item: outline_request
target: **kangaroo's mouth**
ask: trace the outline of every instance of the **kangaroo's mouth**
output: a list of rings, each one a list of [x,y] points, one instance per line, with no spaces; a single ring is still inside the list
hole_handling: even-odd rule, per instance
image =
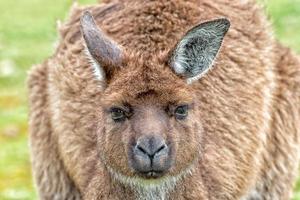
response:
[[[139,174],[140,176],[146,179],[157,179],[163,177],[165,174],[166,173],[162,171],[150,170],[151,171],[141,172]]]

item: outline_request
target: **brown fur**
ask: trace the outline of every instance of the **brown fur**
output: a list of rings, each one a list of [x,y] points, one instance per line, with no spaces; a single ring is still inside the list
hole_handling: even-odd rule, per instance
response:
[[[39,193],[41,199],[142,199],[144,194],[138,195],[135,189],[115,179],[108,171],[108,166],[129,177],[136,177],[128,167],[124,146],[130,138],[132,124],[128,124],[119,131],[105,116],[104,109],[125,101],[137,106],[158,108],[169,103],[192,102],[194,106],[189,115],[189,120],[184,124],[170,120],[168,125],[174,141],[178,143],[175,167],[168,172],[168,177],[174,177],[189,167],[191,171],[178,181],[166,197],[170,199],[289,199],[297,172],[299,159],[300,103],[300,58],[274,40],[270,26],[261,10],[254,1],[194,0],[187,1],[175,0],[162,1],[138,0],[108,2],[90,7],[73,7],[69,21],[60,28],[60,43],[54,55],[41,65],[35,67],[29,77],[31,145],[33,169]],[[231,27],[212,70],[199,80],[189,85],[166,65],[169,53],[186,31],[198,23],[225,16],[231,21]],[[88,59],[84,52],[84,47],[79,26],[79,18],[86,8],[92,12],[99,26],[115,41],[126,49],[123,65],[109,77],[106,89],[102,82],[95,79]],[[154,94],[147,95],[147,91],[154,91]]]

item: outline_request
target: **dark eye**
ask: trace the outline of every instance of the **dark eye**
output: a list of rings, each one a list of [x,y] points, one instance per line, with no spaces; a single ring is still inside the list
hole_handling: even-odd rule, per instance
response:
[[[120,108],[112,108],[110,109],[111,117],[115,122],[120,122],[125,120],[126,118],[126,116],[125,111]]]
[[[176,118],[177,119],[182,120],[186,118],[188,114],[188,105],[181,105],[183,106],[178,106],[175,110],[174,114]]]

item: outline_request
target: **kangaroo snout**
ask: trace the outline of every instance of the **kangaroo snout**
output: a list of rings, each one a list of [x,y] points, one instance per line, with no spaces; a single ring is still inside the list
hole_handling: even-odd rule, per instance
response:
[[[171,166],[170,148],[162,137],[157,135],[149,135],[145,136],[141,136],[132,146],[132,150],[131,163],[133,169],[140,174],[147,177],[151,178],[155,178],[160,176],[164,174]]]

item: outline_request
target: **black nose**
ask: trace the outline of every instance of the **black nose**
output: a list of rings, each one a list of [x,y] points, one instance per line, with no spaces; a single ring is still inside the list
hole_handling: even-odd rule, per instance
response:
[[[154,135],[152,136],[143,136],[138,139],[136,143],[133,147],[131,159],[131,164],[134,169],[138,172],[148,177],[156,177],[160,176],[166,172],[170,168],[171,164],[170,154],[170,150],[164,139],[160,136]]]

